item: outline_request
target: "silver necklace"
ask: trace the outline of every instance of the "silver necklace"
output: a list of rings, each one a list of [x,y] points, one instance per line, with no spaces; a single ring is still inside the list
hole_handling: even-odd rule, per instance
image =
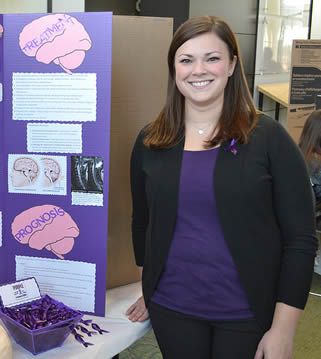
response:
[[[190,126],[197,130],[198,134],[201,135],[202,135],[206,132],[210,125],[210,123],[206,126],[202,128],[203,127],[200,127],[196,126],[190,122],[190,124],[189,122]]]

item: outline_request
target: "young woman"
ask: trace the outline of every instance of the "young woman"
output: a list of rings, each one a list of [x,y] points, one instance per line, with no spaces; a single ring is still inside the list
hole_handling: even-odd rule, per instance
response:
[[[169,49],[168,60],[170,76],[166,103],[159,116],[138,135],[131,157],[131,185],[133,205],[132,230],[136,264],[143,268],[142,282],[143,296],[126,311],[130,321],[142,321],[150,317],[155,334],[164,359],[190,358],[207,359],[291,359],[293,339],[300,314],[305,305],[309,291],[317,243],[315,235],[312,197],[309,178],[303,156],[294,142],[278,123],[262,115],[258,116],[246,83],[237,41],[229,26],[220,18],[212,16],[190,18],[176,31]]]
[[[304,155],[307,164],[309,169],[309,172],[315,196],[317,202],[321,202],[321,110],[316,110],[310,114],[305,123],[300,137],[299,145]],[[318,204],[320,208],[320,203],[318,203]]]

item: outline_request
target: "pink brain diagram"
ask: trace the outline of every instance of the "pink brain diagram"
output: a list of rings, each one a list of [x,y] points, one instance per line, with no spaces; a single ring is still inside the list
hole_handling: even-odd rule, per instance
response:
[[[60,177],[61,170],[58,162],[51,158],[42,158],[41,160],[44,168],[44,172],[45,178],[43,185],[46,187],[50,186],[56,183]]]
[[[22,244],[28,244],[30,248],[41,250],[45,248],[53,253],[60,259],[64,259],[64,255],[70,252],[74,245],[74,238],[78,237],[80,232],[78,226],[69,214],[64,210],[58,206],[46,204],[46,205],[37,206],[27,209],[16,216],[11,225],[12,234],[17,241]]]
[[[31,158],[17,158],[14,163],[13,165],[13,169],[14,173],[11,176],[13,184],[17,187],[21,187],[32,184],[36,181],[39,174],[39,168],[36,162]]]
[[[92,44],[90,37],[83,25],[74,17],[66,14],[54,14],[41,17],[26,25],[21,32],[19,38],[19,45],[24,54],[31,57],[35,57],[37,61],[45,64],[54,63],[62,68],[67,74],[72,74],[72,71],[81,65],[85,58],[86,52],[91,48]]]

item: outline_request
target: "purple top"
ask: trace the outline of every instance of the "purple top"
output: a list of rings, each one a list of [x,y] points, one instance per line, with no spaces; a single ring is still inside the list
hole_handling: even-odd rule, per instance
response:
[[[172,310],[202,318],[214,320],[244,319],[254,317],[249,307],[248,300],[240,281],[237,271],[224,237],[217,213],[214,189],[213,175],[217,156],[219,152],[219,147],[211,150],[199,151],[184,151],[181,172],[176,225],[166,265],[156,289],[151,300]]]

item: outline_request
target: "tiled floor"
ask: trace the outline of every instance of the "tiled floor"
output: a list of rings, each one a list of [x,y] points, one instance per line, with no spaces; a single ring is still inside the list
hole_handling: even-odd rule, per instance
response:
[[[162,359],[162,356],[159,350],[154,334],[151,329],[146,335],[120,354],[118,359]]]

